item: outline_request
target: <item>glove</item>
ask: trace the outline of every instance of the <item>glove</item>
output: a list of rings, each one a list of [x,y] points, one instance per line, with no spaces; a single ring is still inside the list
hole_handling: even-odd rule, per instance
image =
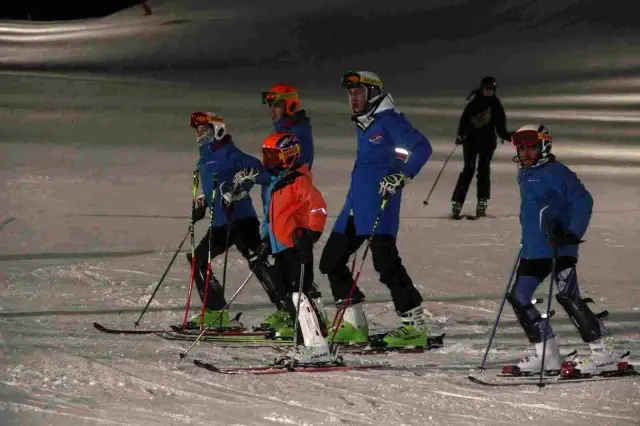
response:
[[[513,134],[516,132],[509,132],[509,139],[507,140],[512,141],[513,137]],[[506,139],[501,139],[501,144],[504,144],[505,140]]]
[[[240,191],[236,191],[235,189],[230,191],[223,193],[221,199],[223,207],[226,210],[230,212],[233,208],[234,202],[238,201],[248,196],[248,192],[246,190]]]
[[[268,255],[272,254],[269,237],[265,237],[267,238],[263,238],[260,244],[256,250],[255,253],[258,259],[263,259],[267,257]]]
[[[391,195],[395,195],[396,191],[404,187],[406,183],[410,181],[403,173],[398,173],[385,176],[380,182],[380,186],[379,193],[383,198],[387,198]]]
[[[549,242],[557,246],[576,245],[584,242],[580,238],[568,231],[566,231],[558,227],[553,231],[548,232],[547,237]]]
[[[254,184],[258,175],[259,175],[259,170],[256,168],[246,168],[241,170],[235,174],[232,181],[234,188],[240,188],[247,184]]]
[[[294,245],[300,252],[302,256],[302,261],[305,262],[309,253],[312,253],[313,249],[313,244],[318,241],[322,233],[305,228],[295,228],[293,235],[293,239]]]
[[[192,211],[191,219],[194,223],[204,218],[206,213],[207,203],[204,194],[200,194],[196,200],[196,207]]]
[[[462,135],[457,135],[455,142],[456,145],[460,145],[464,143],[465,137]]]

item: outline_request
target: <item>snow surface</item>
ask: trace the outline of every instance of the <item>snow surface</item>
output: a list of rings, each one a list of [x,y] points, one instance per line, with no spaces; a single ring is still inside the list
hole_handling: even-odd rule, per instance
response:
[[[0,105],[0,425],[313,425],[356,424],[441,425],[640,424],[640,382],[636,379],[538,388],[479,388],[465,377],[480,361],[519,242],[519,199],[511,146],[499,146],[494,163],[490,218],[476,222],[447,220],[450,194],[461,167],[460,153],[456,151],[427,207],[421,205],[450,150],[464,98],[481,74],[493,73],[506,82],[503,99],[511,128],[542,119],[555,134],[554,152],[578,173],[595,198],[595,213],[580,256],[579,274],[585,294],[611,313],[608,322],[621,348],[630,349],[637,368],[640,345],[640,246],[640,148],[637,143],[638,82],[633,74],[633,31],[624,26],[624,17],[611,18],[620,38],[608,39],[611,28],[590,18],[592,2],[582,2],[586,17],[574,20],[577,5],[563,7],[555,1],[543,16],[530,1],[497,2],[486,20],[501,18],[522,23],[528,15],[542,28],[565,28],[563,43],[521,33],[500,44],[509,24],[463,31],[464,23],[452,19],[477,10],[465,2],[404,2],[394,23],[413,15],[438,17],[423,39],[406,47],[398,33],[377,53],[355,55],[353,45],[334,50],[322,67],[316,61],[329,50],[305,32],[296,41],[276,32],[292,56],[269,62],[279,48],[268,36],[278,12],[311,26],[350,18],[330,2],[282,2],[287,13],[248,2],[242,5],[185,0],[179,4],[152,1],[153,17],[142,17],[138,6],[101,20],[43,25],[0,24],[3,101]],[[147,336],[122,336],[99,333],[91,325],[95,321],[111,327],[131,327],[187,229],[191,176],[197,154],[187,117],[194,110],[215,110],[225,116],[239,146],[255,155],[271,124],[258,95],[280,74],[299,85],[316,134],[315,182],[327,200],[331,217],[315,255],[319,256],[344,198],[355,153],[354,131],[344,93],[336,85],[341,72],[350,67],[376,69],[372,58],[387,58],[380,71],[402,111],[432,140],[436,153],[404,194],[399,247],[405,265],[424,296],[432,333],[447,332],[444,348],[419,355],[345,356],[352,362],[383,362],[414,367],[422,376],[399,370],[241,377],[215,375],[192,365],[195,356],[220,364],[255,365],[271,361],[280,352],[270,349],[219,348],[207,342],[195,347],[184,362],[177,356],[191,344]],[[182,321],[189,266],[181,253],[140,327],[162,327]],[[365,310],[374,326],[393,327],[398,321],[386,290],[367,261],[360,283],[370,300]],[[528,344],[507,305],[488,361],[494,366],[517,360]],[[247,325],[258,323],[271,309],[259,284],[252,279],[233,308]],[[587,350],[561,308],[554,325],[563,351]],[[227,285],[231,294],[249,273],[238,253],[230,251]],[[67,34],[60,39],[24,39],[25,29]],[[574,49],[571,42],[587,31],[595,39]],[[315,272],[327,303],[331,298],[326,278]],[[446,25],[452,28],[449,39],[428,38]],[[526,52],[537,52],[544,59],[523,63]],[[455,67],[463,60],[477,61],[478,67]],[[359,25],[368,8],[350,16]],[[239,28],[239,36],[219,38],[232,28]],[[465,209],[474,210],[474,186]],[[195,232],[200,238],[207,224],[199,223]],[[222,271],[222,257],[215,261],[214,271]],[[500,48],[508,61],[496,61]],[[422,51],[418,63],[410,55]]]

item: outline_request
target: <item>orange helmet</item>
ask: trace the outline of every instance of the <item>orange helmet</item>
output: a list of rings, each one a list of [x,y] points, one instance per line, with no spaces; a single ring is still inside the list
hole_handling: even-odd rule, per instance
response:
[[[285,112],[288,116],[294,113],[300,108],[300,102],[297,88],[290,84],[281,83],[273,86],[266,92],[262,92],[262,103],[271,105],[280,101],[283,100],[285,104]]]
[[[297,163],[300,157],[301,147],[299,142],[293,133],[277,132],[267,137],[264,141],[262,149],[263,159],[264,166],[270,169],[290,169]]]

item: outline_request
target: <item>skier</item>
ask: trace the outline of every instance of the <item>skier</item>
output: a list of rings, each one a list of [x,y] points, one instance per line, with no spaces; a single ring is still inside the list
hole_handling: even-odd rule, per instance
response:
[[[217,317],[226,303],[223,287],[212,272],[209,279],[210,287],[205,301],[205,285],[208,263],[209,245],[211,249],[210,255],[212,260],[227,250],[227,237],[230,246],[235,245],[252,268],[265,289],[276,289],[270,275],[271,271],[265,259],[266,254],[261,251],[260,225],[247,190],[236,192],[232,182],[235,174],[240,170],[247,168],[259,170],[263,167],[258,159],[246,154],[236,147],[228,131],[223,116],[209,112],[196,112],[191,115],[190,126],[195,129],[200,156],[196,166],[200,174],[203,193],[197,198],[197,205],[192,214],[193,221],[199,221],[205,217],[207,207],[213,207],[213,223],[195,249],[195,268],[194,279],[202,302],[206,307],[203,318],[204,325],[208,324]],[[222,327],[243,327],[230,321],[229,312],[225,311],[220,315]],[[191,318],[187,325],[193,328],[200,327],[201,313]],[[212,199],[214,173],[218,175],[215,199]],[[191,253],[186,258],[192,263]]]
[[[312,131],[310,119],[305,110],[301,109],[301,104],[298,91],[293,85],[281,83],[273,86],[266,92],[262,92],[262,103],[268,105],[271,118],[273,122],[275,132],[289,132],[294,134],[301,145],[301,156],[299,161],[300,165],[307,164],[310,171],[313,165],[314,151],[314,147]]]
[[[477,194],[476,217],[486,216],[488,204],[490,197],[490,167],[494,152],[497,146],[496,139],[496,132],[503,140],[511,140],[511,133],[506,130],[506,116],[502,105],[496,94],[497,86],[497,81],[494,77],[488,76],[481,79],[480,87],[472,91],[467,98],[472,100],[466,105],[460,120],[455,144],[463,146],[464,167],[460,174],[451,199],[452,203],[452,216],[455,220],[460,218],[463,205],[477,165]]]
[[[314,152],[313,136],[310,119],[304,109],[300,109],[301,105],[297,88],[291,84],[280,83],[274,85],[267,91],[262,93],[262,103],[268,105],[269,111],[274,127],[275,132],[289,132],[295,135],[301,146],[300,158],[298,162],[299,167],[306,164],[310,172],[313,164]],[[276,329],[287,328],[293,325],[292,320],[286,310],[280,308],[274,313],[268,315],[262,323],[262,327]],[[314,289],[309,293],[323,314],[325,322],[328,320],[320,292],[314,282]],[[314,278],[313,269],[310,267],[309,276],[312,283]],[[313,264],[313,253],[311,252],[310,264]],[[264,183],[258,178],[258,183]]]
[[[552,135],[547,127],[538,124],[521,126],[513,135],[513,143],[517,149],[514,161],[520,164],[518,179],[521,195],[521,202],[522,252],[515,283],[507,298],[528,338],[535,347],[535,356],[525,356],[515,367],[506,368],[505,372],[525,373],[540,372],[543,346],[546,338],[546,349],[544,361],[545,370],[560,370],[563,362],[553,331],[535,307],[532,301],[534,292],[540,284],[552,271],[553,261],[555,257],[555,281],[557,288],[556,299],[565,310],[578,330],[582,339],[589,344],[591,352],[588,358],[574,359],[574,368],[584,374],[596,374],[606,371],[616,371],[623,355],[613,349],[611,334],[602,322],[607,313],[594,314],[586,303],[592,301],[581,296],[577,276],[578,245],[587,230],[592,214],[593,198],[573,171],[558,161],[552,153]]]
[[[264,166],[272,173],[269,184],[262,187],[262,196],[264,208],[264,219],[262,223],[262,235],[268,242],[268,251],[274,255],[274,265],[280,280],[287,292],[285,307],[291,317],[299,321],[300,330],[305,342],[305,348],[292,354],[298,362],[319,362],[331,360],[328,347],[322,335],[326,335],[326,328],[318,309],[312,301],[312,294],[315,290],[313,283],[313,269],[312,256],[313,246],[319,239],[324,229],[327,218],[326,204],[321,194],[314,185],[307,164],[300,164],[299,160],[302,156],[301,144],[293,133],[277,132],[265,138],[262,150]],[[276,335],[282,337],[293,336],[293,329],[285,336],[281,328]],[[295,312],[300,297],[300,312]],[[303,294],[298,294],[301,287]]]
[[[388,347],[426,346],[427,337],[421,304],[423,300],[403,265],[396,246],[402,192],[402,188],[414,178],[427,161],[432,152],[430,142],[396,109],[391,95],[383,91],[383,83],[377,75],[369,71],[347,72],[342,79],[341,86],[348,91],[349,98],[354,114],[352,118],[357,127],[357,154],[346,201],[324,248],[320,263],[320,272],[328,275],[333,295],[339,309],[346,306],[341,327],[335,331],[335,343],[362,343],[368,341],[368,326],[363,311],[364,294],[356,286],[349,301],[349,295],[354,281],[347,265],[349,258],[371,234],[384,199],[389,199],[371,240],[371,251],[374,268],[380,275],[380,281],[390,289],[396,311],[401,316],[403,325],[385,336],[382,343]]]

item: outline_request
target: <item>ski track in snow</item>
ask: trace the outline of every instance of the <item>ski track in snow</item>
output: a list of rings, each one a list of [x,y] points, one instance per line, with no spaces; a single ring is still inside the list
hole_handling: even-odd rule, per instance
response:
[[[259,63],[272,52],[270,38],[253,33],[255,13],[263,22],[271,11],[286,20],[290,13],[248,1],[229,11],[200,2],[156,0],[153,17],[140,18],[140,5],[105,19],[135,32],[154,35],[139,43],[116,43],[100,20],[68,25],[82,28],[82,37],[65,40],[69,48],[51,49],[20,34],[21,45],[0,46],[0,62],[60,60],[74,68],[78,57],[98,65],[123,58],[130,62],[150,55],[167,64],[189,63],[195,74],[154,69],[154,79],[141,76],[8,71],[0,73],[3,90],[0,138],[0,425],[70,426],[117,425],[153,426],[186,425],[425,425],[640,425],[640,379],[532,388],[483,388],[469,382],[466,377],[481,361],[519,241],[519,200],[512,146],[499,144],[492,166],[492,193],[488,219],[449,221],[450,196],[462,166],[460,149],[452,156],[426,208],[422,203],[453,146],[451,140],[471,79],[449,70],[460,70],[459,55],[434,54],[429,69],[418,70],[423,84],[450,85],[448,73],[456,81],[456,97],[397,95],[398,108],[431,140],[435,154],[404,192],[398,246],[404,264],[422,295],[431,333],[446,333],[444,348],[413,355],[343,356],[349,362],[390,363],[394,368],[385,370],[246,376],[221,376],[192,365],[193,358],[209,360],[217,365],[259,365],[269,362],[285,348],[223,347],[204,342],[194,347],[184,362],[177,358],[192,342],[165,340],[156,336],[129,336],[99,333],[91,324],[130,328],[151,295],[187,228],[191,173],[197,154],[192,130],[185,125],[186,116],[196,108],[219,108],[240,147],[255,156],[272,123],[255,95],[274,82],[256,80],[249,67],[219,67],[231,51]],[[583,293],[612,314],[605,320],[620,347],[631,351],[631,364],[640,369],[640,295],[637,290],[640,222],[640,151],[636,145],[637,128],[620,123],[620,107],[630,106],[599,89],[627,91],[637,104],[637,78],[621,79],[614,63],[580,41],[585,58],[569,56],[558,46],[511,46],[500,33],[500,44],[478,36],[479,48],[446,41],[448,50],[470,52],[464,62],[495,61],[484,47],[495,45],[504,58],[505,104],[510,130],[535,117],[551,120],[555,154],[575,171],[594,196],[594,211],[578,267]],[[313,176],[328,205],[328,223],[315,251],[315,267],[345,198],[356,149],[354,130],[344,92],[310,93],[330,77],[279,68],[277,78],[305,75],[315,82],[300,81],[304,104],[313,119],[316,151]],[[187,240],[140,325],[159,329],[182,321],[189,274]],[[527,351],[527,341],[510,306],[506,303],[487,363],[487,375],[516,360]],[[395,309],[369,258],[365,263],[359,284],[369,299],[365,307],[371,327],[390,328],[399,324]],[[254,277],[231,308],[247,326],[257,324],[272,308]],[[376,50],[376,62],[405,70],[384,73],[393,94],[399,83],[413,84],[412,67],[399,65],[400,55],[415,58],[400,39],[401,47]],[[574,327],[554,300],[553,324],[562,352],[588,353]],[[578,66],[580,73],[599,72],[587,81],[549,76],[534,67],[522,67],[519,52],[545,53],[535,67]],[[248,274],[246,262],[234,248],[229,253],[227,289],[232,293]],[[251,25],[252,42],[236,37],[219,38],[210,20],[228,19],[231,26]],[[196,68],[201,58],[190,56],[193,42],[217,57],[214,67],[234,80],[217,83],[216,70]],[[542,89],[522,83],[525,71],[544,76],[546,99],[525,95]],[[315,280],[323,294],[330,314],[334,314],[328,282],[316,269]],[[566,6],[536,7],[554,16],[535,16],[543,23],[566,15]],[[292,2],[292,13],[327,7],[323,2]],[[463,213],[475,211],[476,185],[473,181]],[[207,220],[196,223],[196,244],[206,230]],[[222,277],[222,255],[211,263],[214,273]],[[261,217],[259,190],[253,190],[250,196]],[[571,94],[574,90],[593,98],[586,104]],[[549,283],[545,280],[536,295],[546,297]],[[194,291],[191,314],[202,307]],[[205,77],[225,90],[198,84]],[[256,47],[259,57],[246,50],[264,40],[270,44]],[[627,58],[635,55],[614,50],[612,55]],[[1,37],[11,37],[12,25],[7,25]],[[447,70],[441,79],[427,74]],[[164,53],[180,51],[180,60]],[[408,1],[403,7],[425,9]],[[499,14],[515,6],[502,4]],[[432,13],[442,13],[436,1]]]

